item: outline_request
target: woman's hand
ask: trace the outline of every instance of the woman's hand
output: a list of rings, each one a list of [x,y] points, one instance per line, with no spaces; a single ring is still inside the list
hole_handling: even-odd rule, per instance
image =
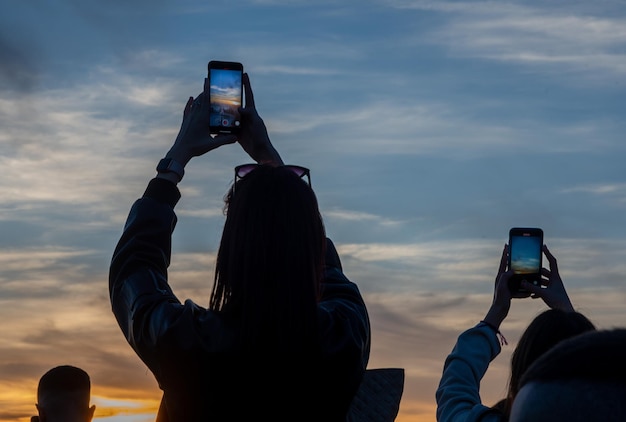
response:
[[[532,299],[541,298],[550,308],[559,309],[570,312],[574,310],[573,306],[566,291],[558,270],[558,266],[556,258],[552,255],[546,245],[543,245],[543,252],[547,258],[550,269],[542,268],[542,275],[547,279],[541,281],[546,287],[536,286],[528,282],[523,282],[522,287],[532,293]]]
[[[510,308],[512,296],[509,287],[509,280],[513,274],[512,270],[506,271],[508,260],[508,245],[505,245],[503,249],[498,271],[495,282],[493,299],[490,308],[483,321],[496,328],[497,330],[508,314]]]
[[[245,107],[239,109],[241,117],[241,127],[237,139],[240,144],[253,160],[260,164],[266,164],[276,166],[283,165],[283,161],[271,142],[264,122],[257,112],[255,105],[254,97],[250,83],[248,73],[243,73],[243,81],[245,93]]]
[[[207,152],[226,144],[230,144],[237,141],[237,137],[232,134],[219,134],[215,136],[211,135],[209,129],[209,101],[202,92],[195,100],[190,96],[183,112],[183,119],[179,133],[172,147],[166,155],[166,158],[172,158],[184,167],[193,156],[201,156]]]

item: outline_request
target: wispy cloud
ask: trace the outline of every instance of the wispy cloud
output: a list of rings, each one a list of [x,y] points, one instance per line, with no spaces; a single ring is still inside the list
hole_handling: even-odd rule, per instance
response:
[[[266,66],[262,65],[255,68],[255,72],[261,74],[268,74],[277,75],[281,74],[296,75],[301,75],[330,76],[338,72],[337,70],[326,68],[309,68],[303,67],[281,66]]]
[[[598,201],[598,205],[606,205],[611,204],[617,208],[623,208],[624,204],[626,204],[626,183],[595,183],[591,184],[583,184],[575,186],[565,187],[559,192],[567,196],[583,196],[587,198],[591,201]]]
[[[401,224],[403,222],[394,220],[381,216],[365,212],[346,210],[331,209],[324,211],[325,217],[332,219],[343,220],[353,222],[368,222],[378,224],[384,226],[395,226]]]
[[[626,183],[610,183],[606,184],[590,184],[578,186],[567,188],[562,190],[563,193],[576,193],[578,192],[595,194],[596,195],[607,195],[622,194],[626,193]]]
[[[442,13],[448,18],[447,23],[433,31],[427,39],[444,45],[457,56],[473,57],[545,67],[559,64],[553,69],[567,72],[586,69],[594,69],[617,75],[626,74],[626,58],[621,52],[626,42],[626,20],[622,15],[592,14],[580,4],[568,4],[563,7],[554,7],[549,4],[506,2],[452,2],[414,1],[389,1],[393,7],[415,10],[424,10]]]

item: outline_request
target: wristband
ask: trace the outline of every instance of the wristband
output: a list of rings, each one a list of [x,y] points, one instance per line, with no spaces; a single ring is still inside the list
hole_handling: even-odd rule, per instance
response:
[[[500,331],[500,330],[493,325],[483,320],[479,322],[478,326],[486,326],[493,330],[498,338],[502,346],[503,345],[508,345],[508,343],[506,339]]]
[[[170,158],[162,158],[159,162],[155,170],[159,173],[167,173],[171,172],[177,175],[179,179],[179,181],[183,179],[184,173],[184,168],[182,165]]]

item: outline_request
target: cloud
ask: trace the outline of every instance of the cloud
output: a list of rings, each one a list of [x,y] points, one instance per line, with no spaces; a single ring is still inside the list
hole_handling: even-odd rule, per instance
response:
[[[402,417],[425,421],[434,417],[434,393],[444,361],[459,333],[481,320],[490,304],[497,263],[510,224],[525,221],[543,225],[572,301],[603,327],[622,321],[626,246],[621,231],[624,199],[622,97],[624,25],[618,2],[593,3],[381,1],[371,3],[326,4],[320,8],[298,1],[255,2],[243,14],[226,3],[176,5],[116,2],[105,7],[92,2],[66,1],[53,8],[43,2],[14,4],[9,14],[0,14],[0,56],[6,59],[0,65],[0,164],[5,171],[0,182],[0,266],[0,335],[5,340],[0,349],[0,407],[7,419],[25,418],[31,411],[36,380],[50,366],[70,360],[91,372],[101,417],[111,421],[154,420],[133,412],[151,413],[158,404],[160,392],[153,377],[123,338],[111,311],[107,291],[107,266],[132,202],[141,195],[158,162],[175,138],[187,96],[200,92],[208,58],[222,51],[242,60],[251,76],[258,107],[284,160],[310,166],[327,227],[341,255],[346,275],[357,283],[365,297],[373,327],[372,367],[406,367]],[[251,160],[236,144],[190,162],[181,189],[170,276],[175,293],[205,306],[210,295],[216,251],[223,223],[222,198],[232,181],[232,166]],[[480,391],[486,403],[503,396],[511,351],[527,323],[546,305],[530,300],[514,303],[502,329],[511,345],[492,363]],[[209,41],[236,22],[243,23],[217,46]],[[225,18],[203,25],[218,9]]]
[[[97,252],[93,250],[78,250],[67,248],[49,247],[47,248],[30,248],[21,250],[11,249],[0,250],[0,264],[7,273],[16,272],[45,271],[53,268],[58,271],[60,262],[67,261],[74,261],[83,259],[85,256]]]
[[[343,220],[351,222],[363,222],[385,226],[396,226],[402,224],[402,222],[394,220],[381,216],[365,212],[357,211],[334,209],[326,210],[323,213],[326,218],[337,220]]]
[[[281,66],[262,65],[255,67],[255,73],[262,74],[278,75],[282,74],[306,76],[320,76],[325,77],[334,75],[338,72],[336,69],[330,68],[294,67],[296,66]]]
[[[622,183],[614,184],[616,183],[610,183],[608,184],[590,184],[572,187],[563,189],[561,193],[577,193],[579,192],[602,196],[603,195],[623,194],[626,190],[626,184]]]
[[[566,67],[568,72],[592,69],[617,76],[626,73],[626,58],[620,52],[624,48],[626,33],[626,22],[621,14],[611,15],[609,10],[587,8],[575,3],[566,8],[552,7],[548,4],[534,4],[511,2],[441,2],[410,0],[388,2],[391,6],[403,9],[434,11],[445,15],[448,19],[447,23],[434,30],[424,39],[444,45],[457,56],[473,57],[534,66],[541,65],[545,68],[552,68],[556,71],[561,71]]]
[[[180,116],[173,114],[169,116],[173,124],[169,126],[145,121],[136,114],[138,105],[146,113],[146,105],[159,106],[171,104],[175,83],[167,83],[161,80],[145,81],[104,72],[108,79],[95,83],[86,80],[71,91],[53,89],[32,95],[3,99],[0,103],[0,123],[8,129],[0,136],[2,143],[11,147],[0,159],[3,165],[11,169],[0,186],[0,193],[5,201],[19,207],[58,202],[74,206],[109,207],[117,202],[106,198],[131,198],[131,189],[124,183],[106,183],[120,176],[146,174],[159,155],[151,150],[163,150],[175,135]],[[115,113],[111,107],[114,103],[117,108]],[[139,156],[130,157],[130,151]]]
[[[395,244],[391,243],[337,244],[346,273],[357,282],[364,285],[365,289],[372,292],[403,291],[441,293],[449,290],[463,295],[468,292],[481,293],[491,293],[503,245],[492,240],[472,239],[454,239],[447,241],[426,241],[422,243]],[[622,265],[620,257],[626,253],[626,243],[620,239],[558,238],[548,237],[546,241],[558,260],[561,275],[569,289],[586,289],[592,279],[595,286],[607,289],[622,289],[625,283],[617,274],[626,272],[626,267]],[[547,268],[549,264],[544,260],[543,266]]]

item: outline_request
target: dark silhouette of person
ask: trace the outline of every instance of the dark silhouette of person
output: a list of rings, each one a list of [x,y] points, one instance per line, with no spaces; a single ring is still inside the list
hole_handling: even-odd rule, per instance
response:
[[[452,351],[445,361],[442,377],[436,392],[437,408],[437,420],[452,422],[500,422],[508,420],[511,406],[517,392],[518,381],[526,369],[539,357],[561,341],[585,332],[595,330],[594,324],[584,315],[574,310],[559,273],[556,259],[544,244],[543,251],[549,262],[550,269],[542,268],[542,286],[536,286],[526,281],[522,282],[522,287],[527,291],[511,293],[508,282],[514,271],[506,271],[508,256],[508,245],[504,246],[495,285],[493,301],[483,321],[462,333]],[[479,392],[481,380],[486,372],[491,361],[500,353],[502,344],[507,342],[499,331],[499,327],[508,314],[513,298],[524,298],[529,296],[542,299],[550,308],[536,316],[526,329],[511,357],[511,370],[507,396],[492,407],[482,404]]]
[[[110,269],[109,287],[113,311],[128,342],[154,375],[163,391],[163,398],[157,420],[182,421],[286,420],[344,421],[367,366],[370,349],[370,327],[368,313],[358,287],[345,276],[334,243],[327,237],[307,168],[285,164],[271,143],[264,122],[257,113],[248,75],[244,73],[245,107],[240,108],[242,125],[238,134],[209,135],[209,105],[204,93],[187,101],[179,134],[142,196],[132,206],[122,235],[115,249]],[[225,197],[225,222],[216,260],[213,288],[207,309],[188,299],[182,302],[175,296],[168,281],[172,234],[177,221],[174,208],[181,195],[177,186],[190,159],[233,142],[238,142],[256,163],[237,166],[233,185]]]
[[[93,417],[96,405],[89,406],[90,400],[90,377],[83,369],[69,365],[61,365],[48,370],[40,379],[38,386],[36,407],[39,415],[31,417],[31,422],[90,422]]]
[[[522,376],[518,384],[519,391],[513,402],[510,422],[622,422],[626,420],[626,365],[623,360],[626,355],[626,328],[614,328],[587,332],[563,341],[537,359]]]

